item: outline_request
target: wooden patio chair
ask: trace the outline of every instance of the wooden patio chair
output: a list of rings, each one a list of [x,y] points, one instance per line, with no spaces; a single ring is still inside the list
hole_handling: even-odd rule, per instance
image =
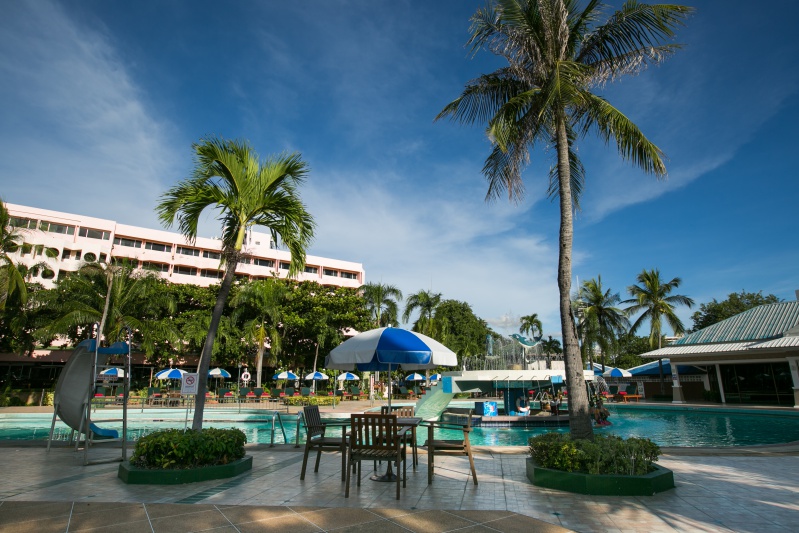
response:
[[[424,422],[428,427],[428,438],[424,445],[428,450],[428,484],[431,484],[433,480],[436,456],[449,455],[464,455],[468,456],[472,478],[475,486],[478,483],[469,437],[471,430],[472,411],[470,410],[467,416],[467,420],[466,424],[458,424],[447,422]],[[445,440],[439,440],[435,439],[435,429],[459,429],[463,431],[463,439]]]
[[[396,469],[396,499],[400,500],[400,480],[402,480],[402,487],[406,487],[407,459],[405,440],[405,430],[398,425],[396,415],[390,414],[365,413],[351,415],[351,426],[349,440],[349,451],[346,472],[346,480],[345,497],[348,498],[353,464],[357,462],[357,487],[361,484],[361,462],[366,461],[392,461]],[[402,461],[404,468],[401,474],[399,467]]]
[[[342,435],[339,437],[333,437],[325,435],[328,424],[322,422],[318,406],[312,405],[303,407],[303,413],[306,429],[306,441],[301,472],[300,480],[304,480],[306,471],[307,463],[310,451],[314,449],[317,450],[317,455],[314,470],[315,474],[318,470],[322,451],[325,450],[340,451],[342,458],[341,469],[341,480],[345,481],[345,472],[347,456],[347,451],[346,424],[342,429]]]
[[[414,406],[391,406],[391,410],[389,412],[389,406],[381,406],[381,414],[393,414],[397,416],[397,418],[410,418],[415,417]],[[418,453],[416,433],[416,428],[415,426],[411,428],[411,443],[413,454],[413,468],[415,469],[418,464]]]

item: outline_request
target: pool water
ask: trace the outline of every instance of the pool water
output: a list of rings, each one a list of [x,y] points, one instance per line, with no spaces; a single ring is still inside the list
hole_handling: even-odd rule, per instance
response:
[[[631,408],[610,405],[612,426],[594,428],[595,434],[611,434],[623,437],[646,437],[661,446],[741,446],[784,443],[799,440],[799,413],[771,411],[763,412],[725,411],[697,408],[654,408],[637,407]],[[0,414],[0,440],[47,440],[52,417],[39,414]],[[529,437],[552,431],[568,433],[568,427],[554,428],[483,428],[475,427],[469,437],[473,446],[526,446]],[[204,427],[230,428],[235,426],[245,432],[248,442],[269,444],[272,438],[271,415],[260,413],[223,414],[221,418],[204,422]],[[158,410],[157,414],[145,413],[129,416],[128,427],[130,438],[134,439],[151,432],[164,429],[184,427],[185,410]],[[283,415],[282,420],[286,436],[285,440],[279,426],[275,432],[275,443],[295,443],[297,427],[295,415]],[[56,425],[56,440],[68,440],[71,430],[59,421]],[[96,418],[95,421],[101,427],[121,430],[121,422],[104,423]],[[454,431],[449,434],[445,431],[436,434],[438,438],[458,438],[463,434]],[[425,442],[427,432],[423,427],[417,431],[419,443]],[[301,430],[301,441],[304,441],[304,430]]]

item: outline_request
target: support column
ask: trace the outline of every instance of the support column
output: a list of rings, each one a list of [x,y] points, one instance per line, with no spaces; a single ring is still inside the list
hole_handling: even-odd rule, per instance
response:
[[[789,366],[791,371],[794,396],[794,408],[799,409],[799,357],[789,357],[788,360]]]
[[[672,383],[673,399],[672,403],[679,404],[687,403],[685,401],[683,390],[680,383],[678,371],[677,364],[670,360],[670,364],[672,375]]]
[[[726,404],[726,399],[723,384],[720,368],[720,364],[715,364],[717,378],[721,399],[721,404]]]

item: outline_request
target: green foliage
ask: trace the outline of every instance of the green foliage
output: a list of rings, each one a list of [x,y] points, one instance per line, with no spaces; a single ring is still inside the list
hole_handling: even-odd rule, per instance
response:
[[[652,361],[650,360],[645,360],[639,355],[651,351],[649,338],[628,334],[621,337],[616,348],[616,355],[613,360],[613,366],[621,368],[631,368]]]
[[[483,352],[486,335],[492,332],[485,321],[475,315],[468,303],[455,300],[444,300],[436,308],[434,321],[439,325],[441,334],[433,337],[457,353],[461,357],[471,357]]]
[[[295,396],[283,398],[286,405],[293,406],[314,405],[325,406],[334,405],[334,403],[340,403],[340,400],[328,395],[322,395],[318,396],[313,396],[309,397]]]
[[[145,468],[180,469],[227,464],[244,457],[245,434],[240,430],[232,428],[228,429],[207,428],[199,431],[174,429],[155,432],[140,438],[137,443],[130,461],[132,465]]]
[[[701,304],[699,310],[692,315],[693,325],[691,332],[700,330],[745,311],[761,305],[776,303],[782,301],[775,294],[763,295],[761,290],[756,293],[742,291],[739,293],[732,293],[728,295],[727,299],[720,302],[714,298],[711,302]]]
[[[703,392],[703,398],[705,401],[712,402],[721,403],[721,395],[719,391],[712,390],[708,390],[704,389]]]
[[[577,471],[591,474],[644,475],[654,470],[652,464],[657,460],[661,449],[649,439],[641,438],[631,438],[624,440],[616,436],[596,436],[593,440],[581,439],[571,439],[569,435],[553,432],[529,438],[529,454],[540,467],[572,472]]]

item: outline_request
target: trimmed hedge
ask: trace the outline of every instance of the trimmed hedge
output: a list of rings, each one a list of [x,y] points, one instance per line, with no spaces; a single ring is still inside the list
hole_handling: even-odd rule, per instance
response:
[[[294,406],[311,405],[317,405],[321,406],[334,405],[334,396],[323,396],[312,396],[306,397],[298,396],[284,397],[282,399],[286,405]],[[335,403],[340,403],[341,399],[337,399]]]
[[[554,433],[547,433],[529,439],[529,455],[540,467],[571,472],[582,472],[590,474],[617,475],[644,475],[655,470],[654,464],[660,453],[660,449],[654,442],[644,438],[630,438],[625,440],[613,435],[606,436],[598,435],[592,440],[578,439],[572,440],[568,434]]]
[[[208,428],[200,431],[174,429],[155,432],[140,438],[137,442],[130,463],[136,467],[164,469],[183,469],[227,464],[245,456],[244,446],[247,437],[240,429],[226,429]]]

